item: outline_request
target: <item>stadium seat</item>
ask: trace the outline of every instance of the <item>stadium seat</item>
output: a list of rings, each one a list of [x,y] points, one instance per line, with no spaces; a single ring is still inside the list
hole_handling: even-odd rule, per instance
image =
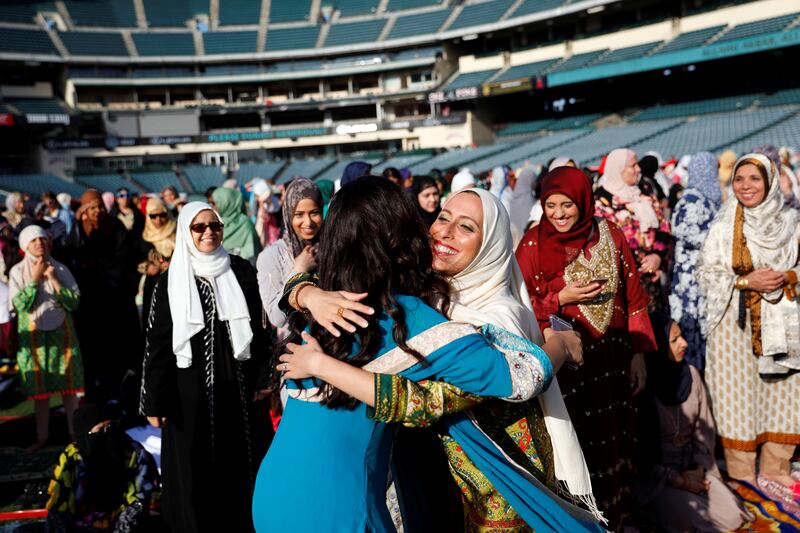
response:
[[[304,177],[309,179],[313,179],[321,172],[334,164],[336,160],[333,158],[321,158],[319,159],[296,159],[290,162],[282,171],[277,181],[278,184],[286,183],[295,177]]]
[[[255,178],[261,178],[267,180],[274,178],[279,171],[283,168],[285,162],[281,161],[268,161],[266,162],[250,162],[240,163],[237,173],[237,181],[241,184],[246,183]]]
[[[9,174],[0,176],[0,191],[7,193],[17,191],[26,192],[37,196],[49,191],[56,192],[65,192],[75,197],[79,196],[84,192],[85,188],[79,184],[62,179],[52,175],[40,174]]]
[[[591,63],[592,66],[596,65],[605,64],[631,59],[643,57],[657,47],[662,42],[652,42],[614,50],[613,50]]]
[[[0,20],[7,22],[24,23],[32,24],[37,13],[43,11],[58,12],[54,2],[3,2],[0,8]]]
[[[135,27],[137,22],[134,4],[133,0],[64,0],[73,23],[78,26],[111,27]]]
[[[199,14],[209,14],[210,8],[208,0],[186,0],[180,1],[158,0],[142,0],[144,5],[146,16],[150,27],[167,27],[172,26],[181,27],[185,27],[186,21]]]
[[[344,159],[340,160],[333,165],[326,169],[318,175],[317,180],[324,179],[334,181],[341,178],[344,171],[347,165],[356,160],[365,162],[373,166],[378,165],[381,161],[381,159],[367,158],[365,159],[358,158],[354,159]]]
[[[387,11],[398,11],[411,9],[430,6],[441,4],[443,0],[389,0],[387,7]]]
[[[785,105],[795,105],[800,104],[800,88],[788,89],[776,92],[769,96],[761,99],[759,103],[762,107],[766,106]]]
[[[50,54],[57,55],[57,52],[50,38],[46,32],[39,30],[32,30],[12,28],[0,28],[0,51],[5,52],[43,54]]]
[[[67,32],[58,34],[62,41],[72,55],[103,56],[129,56],[128,51],[120,33],[112,32]]]
[[[257,31],[232,31],[230,32],[208,32],[203,34],[204,44],[204,51],[206,55],[222,54],[253,53],[256,51],[257,37]]]
[[[685,154],[691,154],[702,150],[721,151],[744,137],[754,138],[756,133],[769,127],[771,143],[776,139],[784,140],[771,131],[774,124],[796,113],[796,109],[771,108],[773,109],[760,109],[753,112],[732,112],[700,117],[693,121],[686,122],[674,129],[652,137],[641,143],[632,145],[631,149],[644,151],[656,148],[664,157],[679,157]],[[750,148],[758,145],[754,143]]]
[[[409,154],[398,152],[388,159],[381,163],[373,167],[373,175],[382,172],[385,168],[392,167],[399,169],[408,168],[414,165],[422,162],[432,157],[432,153],[411,153]]]
[[[295,0],[285,1],[272,1],[270,5],[270,10],[269,21],[274,23],[279,22],[283,22],[304,21],[309,20],[311,4],[311,0]]]
[[[486,172],[497,166],[506,164],[514,168],[521,166],[528,160],[543,163],[547,161],[538,155],[545,151],[553,150],[567,142],[579,139],[590,131],[585,129],[575,129],[555,133],[535,138],[522,144],[514,143],[508,143],[503,151],[470,163],[470,168],[475,172]]]
[[[326,47],[345,45],[356,43],[369,42],[373,42],[377,41],[386,23],[386,19],[376,19],[350,23],[338,23],[331,26],[324,45]]]
[[[466,73],[459,73],[457,77],[447,84],[441,90],[445,91],[477,86],[487,81],[493,74],[497,72],[497,69],[491,69],[482,71]]]
[[[503,82],[503,81],[535,77],[541,75],[547,69],[556,63],[559,59],[549,59],[532,63],[513,66],[492,81],[497,82]]]
[[[387,39],[397,39],[437,32],[441,27],[451,13],[451,9],[443,9],[424,13],[402,16],[397,17],[394,25],[388,34]]]
[[[712,27],[684,33],[682,33],[669,42],[656,53],[673,52],[704,45],[703,44],[723,29],[726,25],[718,25]]]
[[[547,129],[548,125],[555,121],[552,119],[544,119],[540,120],[537,120],[510,124],[497,131],[496,134],[499,137],[503,137],[527,135],[534,134],[546,129]]]
[[[248,0],[219,0],[219,21],[220,25],[233,25],[256,24],[259,22],[261,10],[261,3],[256,1]]]
[[[168,186],[173,186],[180,192],[184,192],[184,189],[172,170],[148,171],[142,170],[138,170],[130,173],[132,180],[143,187],[145,191],[155,192],[159,192]]]
[[[50,98],[6,98],[5,103],[17,109],[23,114],[64,114],[68,112],[57,100]]]
[[[379,0],[322,0],[322,6],[331,5],[340,12],[340,17],[345,17],[374,14],[377,11]]]
[[[162,33],[149,32],[145,33],[132,33],[132,37],[138,52],[140,56],[189,55],[196,55],[193,38],[192,34],[187,32],[179,33]]]
[[[553,130],[558,130],[576,128],[583,128],[588,126],[602,117],[604,115],[598,112],[597,114],[591,114],[567,117],[556,120],[549,124],[548,129]]]
[[[577,54],[572,56],[562,63],[553,68],[550,72],[574,70],[585,66],[594,61],[604,54],[605,54],[607,50],[601,50]]]
[[[76,182],[88,188],[93,188],[103,192],[115,192],[122,187],[137,192],[144,192],[135,184],[126,180],[118,174],[101,174],[99,175],[87,175],[75,177]]]
[[[766,129],[758,132],[754,132],[731,145],[729,147],[740,154],[748,152],[759,146],[766,144],[778,144],[777,140],[781,144],[796,149],[800,148],[800,114],[795,113],[786,118],[779,115],[775,122]]]
[[[220,167],[209,165],[185,165],[181,168],[183,173],[196,193],[202,193],[210,187],[217,187],[221,186],[225,178]]]
[[[518,17],[553,9],[560,7],[562,4],[569,3],[569,0],[524,0],[517,9],[512,12],[511,17]]]
[[[445,30],[453,30],[497,22],[500,18],[511,6],[515,0],[492,0],[490,1],[465,5],[464,8],[456,18]]]
[[[307,26],[305,27],[299,27],[275,29],[268,29],[266,39],[266,51],[280,51],[296,49],[310,49],[315,47],[319,34],[319,27],[315,26]]]
[[[705,114],[731,111],[748,108],[760,95],[754,94],[750,95],[736,96],[705,100],[694,101],[668,105],[652,107],[633,117],[630,121],[640,121],[678,117],[684,117]]]
[[[507,149],[511,145],[500,143],[496,144],[450,150],[442,153],[413,165],[409,168],[417,175],[425,175],[429,173],[434,169],[446,170],[450,168],[455,168],[460,169],[466,166],[471,166],[471,162],[476,160]]]
[[[714,42],[717,43],[729,41],[741,38],[750,37],[766,33],[783,31],[788,25],[800,16],[800,12],[738,25],[734,27]]]

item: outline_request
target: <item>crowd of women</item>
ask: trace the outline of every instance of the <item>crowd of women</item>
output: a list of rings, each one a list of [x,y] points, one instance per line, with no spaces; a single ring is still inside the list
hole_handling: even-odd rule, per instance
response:
[[[50,396],[62,395],[72,439],[81,442],[71,422],[81,394],[91,403],[119,402],[133,421],[139,413],[161,432],[161,510],[170,531],[531,531],[597,531],[638,527],[677,531],[734,531],[754,519],[730,488],[737,483],[759,489],[789,509],[798,504],[800,478],[791,465],[800,437],[799,177],[790,152],[767,146],[741,156],[702,152],[674,161],[617,148],[597,168],[581,169],[568,155],[515,170],[500,166],[481,177],[464,168],[418,175],[389,167],[376,177],[367,163],[352,162],[337,183],[296,177],[283,187],[258,179],[243,186],[232,180],[190,202],[171,188],[141,199],[122,188],[112,198],[89,189],[75,206],[66,195],[45,194],[39,206],[19,194],[9,195],[0,234],[5,286],[11,311],[2,330],[5,350],[16,355],[23,391],[35,404],[38,438],[31,451],[47,445]]]

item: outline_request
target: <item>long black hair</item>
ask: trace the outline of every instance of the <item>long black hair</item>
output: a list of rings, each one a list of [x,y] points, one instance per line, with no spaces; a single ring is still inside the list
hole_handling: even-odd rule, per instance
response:
[[[368,176],[346,185],[334,195],[320,237],[318,271],[320,288],[330,291],[341,290],[369,294],[363,302],[375,309],[375,313],[367,318],[368,326],[354,334],[343,331],[340,337],[335,337],[317,323],[312,324],[311,333],[320,343],[325,353],[359,367],[368,363],[381,348],[382,334],[378,320],[383,312],[394,320],[392,334],[397,346],[421,360],[422,356],[407,345],[408,332],[405,312],[396,299],[398,295],[415,296],[446,314],[450,302],[448,282],[432,268],[432,252],[428,235],[413,205],[398,186],[383,178]],[[359,402],[343,392],[325,384],[320,391],[323,405],[333,408],[354,408]],[[295,335],[303,328],[302,317],[296,316],[289,322]],[[354,340],[359,342],[359,351],[351,356]]]

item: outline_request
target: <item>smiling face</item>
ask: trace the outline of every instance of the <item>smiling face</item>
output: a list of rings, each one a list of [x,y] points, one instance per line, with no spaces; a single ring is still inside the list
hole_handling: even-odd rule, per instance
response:
[[[767,189],[766,180],[757,166],[750,163],[739,165],[735,172],[732,185],[734,194],[743,207],[751,208],[760,204],[765,198]]]
[[[483,208],[481,200],[476,194],[464,193],[455,196],[449,200],[429,230],[433,241],[433,269],[438,272],[447,276],[453,276],[465,270],[478,254],[483,240]]]
[[[322,222],[322,212],[319,206],[311,199],[306,198],[299,201],[296,206],[292,216],[292,227],[295,233],[303,240],[310,241],[316,236],[320,229]]]
[[[627,185],[632,186],[638,183],[641,173],[635,153],[631,152],[622,171],[621,175],[623,182]]]
[[[27,247],[26,252],[32,256],[37,258],[45,256],[47,252],[48,248],[48,240],[44,237],[38,237],[29,242]]]
[[[97,198],[92,200],[87,204],[85,209],[86,217],[89,223],[94,224],[98,224],[100,219],[105,212],[105,208],[101,199]]]
[[[684,338],[680,327],[677,323],[673,322],[669,331],[669,358],[675,362],[679,362],[683,360],[688,347],[688,343]]]
[[[418,202],[421,208],[425,211],[431,213],[435,212],[439,206],[440,200],[440,192],[438,187],[434,186],[423,189],[417,196]]]
[[[544,206],[544,214],[547,219],[556,229],[559,233],[564,233],[570,230],[577,222],[580,213],[578,207],[573,200],[562,194],[556,193],[547,197]]]
[[[190,228],[193,241],[197,250],[204,253],[210,253],[215,251],[221,244],[223,236],[222,228],[215,232],[208,224],[220,222],[214,212],[210,210],[203,210],[195,216],[191,223]],[[193,228],[198,224],[204,224],[206,226],[203,232],[199,233]]]

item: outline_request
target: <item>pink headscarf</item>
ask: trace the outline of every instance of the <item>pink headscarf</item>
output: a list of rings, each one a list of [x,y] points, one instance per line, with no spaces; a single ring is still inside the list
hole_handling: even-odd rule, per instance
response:
[[[650,229],[659,227],[659,221],[654,209],[651,198],[642,194],[637,185],[627,185],[622,178],[622,172],[630,162],[636,162],[636,153],[629,149],[615,149],[607,157],[603,175],[604,181],[603,187],[610,193],[616,197],[628,208],[633,212],[634,216],[639,223],[641,231],[645,232]]]

